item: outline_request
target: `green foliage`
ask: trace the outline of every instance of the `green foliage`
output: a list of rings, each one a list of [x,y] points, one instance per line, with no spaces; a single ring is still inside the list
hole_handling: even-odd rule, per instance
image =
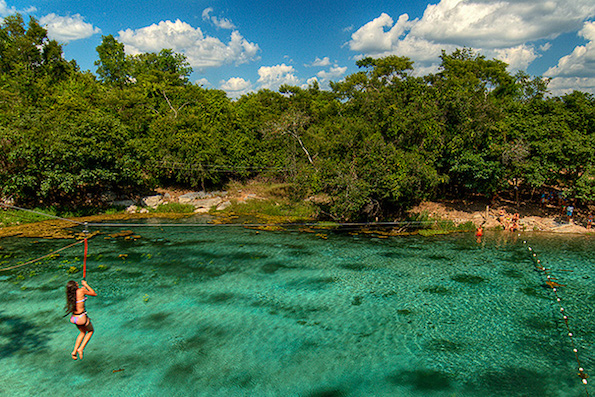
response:
[[[123,45],[110,35],[98,46],[97,77],[64,60],[59,43],[48,39],[46,31],[32,17],[27,26],[20,15],[6,17],[0,26],[0,195],[33,207],[68,209],[98,207],[101,194],[109,190],[121,195],[171,183],[189,189],[220,188],[231,180],[244,181],[260,177],[280,188],[276,203],[250,203],[273,216],[284,214],[288,207],[309,197],[319,198],[298,211],[335,220],[367,220],[401,215],[415,203],[447,192],[483,194],[509,193],[515,189],[531,191],[553,185],[585,203],[595,200],[595,101],[592,95],[577,92],[561,97],[547,97],[547,81],[521,73],[511,76],[502,61],[488,59],[467,48],[443,54],[439,73],[414,78],[413,61],[404,57],[364,58],[355,63],[361,69],[323,91],[317,82],[307,87],[282,86],[279,91],[261,90],[231,101],[223,91],[201,87],[188,81],[191,70],[185,57],[170,50],[126,56]],[[190,209],[169,207],[159,210],[180,212]],[[2,223],[15,223],[5,214]]]
[[[271,199],[269,200],[249,200],[243,203],[232,203],[232,206],[224,211],[238,215],[253,215],[258,214],[273,217],[280,217],[296,219],[312,219],[316,214],[316,209],[312,204],[304,202],[282,202]]]

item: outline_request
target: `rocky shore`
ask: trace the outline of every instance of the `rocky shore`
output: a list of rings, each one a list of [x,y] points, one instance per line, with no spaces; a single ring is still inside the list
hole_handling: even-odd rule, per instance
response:
[[[575,216],[569,221],[563,214],[561,210],[553,206],[542,208],[536,205],[526,205],[517,207],[510,203],[502,203],[493,207],[486,203],[461,200],[456,201],[424,202],[410,210],[410,214],[427,214],[430,218],[450,220],[457,224],[472,221],[476,226],[483,225],[483,229],[502,229],[503,225],[499,220],[500,211],[504,210],[506,214],[519,213],[519,231],[529,231],[559,233],[594,233],[595,229],[587,229],[586,215],[593,208],[586,208],[582,211],[577,211]]]
[[[484,229],[491,230],[502,229],[504,225],[498,220],[501,210],[510,215],[519,213],[519,231],[535,231],[559,233],[592,233],[593,229],[587,229],[586,214],[595,209],[589,207],[576,212],[576,216],[570,221],[564,216],[561,210],[553,206],[543,207],[533,204],[526,204],[517,207],[512,202],[501,202],[493,206],[479,200],[473,201],[460,200],[426,201],[416,206],[409,211],[409,215],[427,214],[431,219],[449,220],[456,224],[471,222],[477,226],[482,225]],[[126,206],[126,212],[131,214],[138,213],[149,213],[148,207],[154,209],[163,204],[175,203],[193,205],[195,213],[208,213],[211,209],[222,210],[230,206],[232,202],[239,203],[244,203],[249,200],[264,199],[253,192],[240,190],[235,192],[219,191],[208,192],[200,191],[186,191],[167,189],[157,189],[154,195],[144,197],[135,202],[131,200],[112,203],[116,205]]]
[[[242,194],[242,192],[233,195],[226,191],[214,191],[210,192],[200,191],[183,191],[157,188],[155,192],[156,194],[143,197],[137,200],[125,199],[127,200],[109,200],[110,205],[121,207],[125,207],[126,213],[133,214],[141,213],[139,214],[150,213],[149,209],[156,209],[161,205],[175,204],[190,205],[194,207],[194,214],[207,213],[213,209],[220,211],[225,209],[232,205],[232,200],[238,203],[242,203],[250,200],[259,198],[256,194],[246,193]]]

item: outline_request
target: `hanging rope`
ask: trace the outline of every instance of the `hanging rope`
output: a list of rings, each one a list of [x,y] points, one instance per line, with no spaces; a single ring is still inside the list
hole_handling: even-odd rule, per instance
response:
[[[558,294],[558,288],[565,286],[556,282],[557,279],[551,275],[550,270],[542,266],[541,261],[537,256],[531,246],[527,246],[529,251],[532,255],[535,268],[546,276],[546,283],[552,290],[556,299],[556,302],[560,304],[560,310],[567,332],[577,363],[578,371],[578,375],[585,387],[585,391],[587,396],[589,395],[587,387],[588,380],[587,382],[588,375],[585,371],[579,357],[577,347],[574,340],[574,335],[570,328],[568,320],[568,313],[562,305],[561,303],[561,299]],[[524,245],[528,243],[523,240]]]
[[[17,265],[0,269],[0,271],[5,271],[10,270],[31,264],[56,254],[57,253],[67,249],[81,243],[83,243],[83,240],[81,240],[69,245],[54,251],[48,254],[33,260]],[[86,258],[86,250],[85,252],[85,260]],[[85,238],[85,242],[86,244],[86,240]]]
[[[85,280],[86,276],[86,267],[88,248],[88,241],[86,237],[84,240],[84,250],[83,269],[83,280]]]

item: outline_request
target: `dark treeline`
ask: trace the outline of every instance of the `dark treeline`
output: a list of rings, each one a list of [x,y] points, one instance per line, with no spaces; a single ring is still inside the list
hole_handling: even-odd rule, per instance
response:
[[[322,212],[339,221],[395,215],[422,199],[452,196],[534,194],[553,187],[582,203],[595,200],[595,100],[591,94],[576,92],[560,97],[547,96],[547,82],[520,72],[512,76],[502,61],[490,60],[465,48],[443,56],[439,73],[414,78],[412,61],[395,55],[380,59],[364,58],[356,63],[360,70],[323,91],[316,83],[306,88],[282,86],[279,91],[261,90],[231,101],[222,90],[206,89],[189,82],[190,68],[184,56],[166,50],[133,56],[125,55],[123,44],[106,35],[98,48],[97,75],[81,71],[75,62],[64,60],[60,44],[47,38],[46,31],[32,18],[27,25],[18,14],[5,18],[0,30],[0,194],[26,206],[99,206],[98,199],[106,190],[125,195],[158,186],[176,185],[191,188],[219,188],[232,179],[241,181],[259,177],[287,183],[295,200],[316,195]]]

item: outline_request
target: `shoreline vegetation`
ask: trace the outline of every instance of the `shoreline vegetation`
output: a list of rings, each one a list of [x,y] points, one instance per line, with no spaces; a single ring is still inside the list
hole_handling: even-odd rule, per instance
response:
[[[124,45],[111,35],[104,36],[97,50],[96,72],[82,71],[75,62],[63,59],[61,44],[47,37],[47,31],[32,17],[27,25],[19,14],[5,17],[0,25],[0,91],[6,100],[0,100],[0,202],[64,217],[98,216],[114,217],[204,214],[226,222],[246,216],[265,224],[312,221],[351,223],[403,222],[413,226],[384,227],[394,233],[433,233],[468,230],[478,227],[580,233],[587,217],[595,213],[595,96],[579,90],[559,97],[550,95],[547,79],[518,72],[512,75],[505,62],[483,56],[468,47],[442,53],[437,71],[422,75],[411,59],[394,55],[356,60],[358,71],[328,85],[313,81],[306,86],[281,85],[277,91],[264,89],[231,99],[223,92],[190,81],[191,69],[185,56],[164,48],[158,53],[126,54]],[[9,211],[0,211],[4,226],[25,222]],[[28,213],[29,222],[43,219]],[[570,218],[564,211],[575,208]]]
[[[236,224],[259,230],[283,230],[287,226],[298,227],[301,231],[319,233],[321,229],[340,229],[344,223],[321,220],[316,207],[311,202],[314,198],[300,202],[293,202],[277,192],[284,190],[277,184],[234,185],[229,191],[210,193],[189,191],[181,189],[156,189],[153,195],[136,200],[126,200],[93,215],[81,216],[74,214],[62,214],[58,216],[55,211],[39,210],[24,212],[20,210],[7,208],[0,210],[0,237],[58,238],[79,239],[100,234],[95,227],[85,234],[82,230],[82,224],[87,223],[117,222],[150,219],[187,220],[192,217],[204,225]],[[508,225],[504,225],[500,216],[503,210],[510,218],[515,213],[519,213],[518,229],[514,231],[532,232],[592,234],[592,230],[586,227],[586,216],[579,214],[569,222],[563,215],[562,210],[553,205],[541,206],[524,203],[517,207],[511,202],[501,202],[492,207],[484,199],[471,200],[457,200],[425,201],[413,207],[404,217],[387,221],[354,222],[349,224],[360,233],[368,233],[383,237],[389,236],[418,234],[425,236],[450,233],[473,232],[481,225],[485,231],[505,230]],[[101,233],[109,234],[118,228]]]

